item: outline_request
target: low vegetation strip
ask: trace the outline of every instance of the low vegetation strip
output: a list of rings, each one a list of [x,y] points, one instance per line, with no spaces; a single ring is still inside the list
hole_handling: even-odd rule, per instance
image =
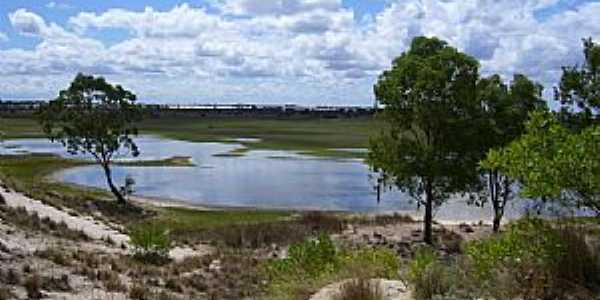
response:
[[[123,166],[146,167],[191,167],[196,166],[191,157],[187,156],[174,156],[169,158],[154,160],[137,160],[115,161],[114,164],[116,165]]]

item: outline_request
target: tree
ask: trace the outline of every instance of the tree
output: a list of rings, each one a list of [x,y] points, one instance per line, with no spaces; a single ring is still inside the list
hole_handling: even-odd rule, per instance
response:
[[[476,85],[478,77],[478,62],[473,58],[456,50],[437,38],[418,37],[413,40],[409,50],[393,61],[392,69],[384,71],[380,76],[374,88],[376,100],[384,106],[382,116],[387,124],[380,134],[371,139],[368,156],[368,163],[374,171],[379,172],[384,182],[398,187],[401,191],[406,192],[420,204],[425,206],[424,227],[424,241],[430,244],[433,242],[432,235],[433,209],[448,199],[450,195],[468,190],[479,182],[477,164],[481,154],[472,142],[476,136],[475,126],[470,122],[475,120],[480,109],[476,93]]]
[[[591,209],[600,215],[600,152],[600,125],[594,125],[590,126],[575,134],[560,123],[558,118],[550,112],[537,111],[531,114],[526,126],[526,133],[518,139],[509,144],[506,148],[490,151],[486,159],[482,162],[482,166],[491,170],[497,170],[511,177],[519,180],[523,185],[522,194],[527,197],[534,198],[543,198],[560,200],[564,203],[574,207],[583,207]]]
[[[582,128],[593,123],[600,110],[600,45],[595,44],[591,38],[583,40],[585,62],[580,66],[562,67],[563,73],[559,85],[555,90],[555,99],[561,103],[561,111],[563,119],[569,123],[571,127]]]
[[[39,113],[39,120],[45,133],[52,142],[58,141],[64,145],[70,154],[88,154],[94,157],[97,163],[103,168],[110,190],[121,203],[126,203],[125,199],[118,188],[114,185],[110,166],[115,154],[121,149],[125,149],[134,157],[139,156],[139,149],[131,137],[138,134],[134,124],[141,119],[141,109],[136,103],[136,96],[131,92],[124,89],[119,85],[114,86],[106,82],[104,78],[78,74],[67,90],[60,91],[59,96],[41,109]]]
[[[499,75],[493,75],[487,78],[483,78],[479,81],[477,89],[483,110],[482,121],[480,127],[482,129],[479,141],[482,147],[483,156],[491,149],[498,149],[506,146],[521,135],[524,131],[529,112],[540,109],[547,109],[546,104],[541,97],[543,88],[540,84],[533,82],[523,75],[516,74],[509,85],[505,84]],[[483,206],[489,200],[494,211],[493,226],[494,233],[498,231],[503,217],[506,205],[515,196],[511,189],[514,185],[514,180],[495,169],[484,169],[485,177],[488,187],[484,196],[476,199],[476,203]]]

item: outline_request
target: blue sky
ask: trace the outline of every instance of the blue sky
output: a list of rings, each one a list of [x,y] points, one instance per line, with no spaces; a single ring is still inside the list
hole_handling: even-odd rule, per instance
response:
[[[418,35],[437,36],[480,60],[482,74],[499,73],[509,80],[514,73],[523,73],[542,83],[549,92],[560,77],[560,66],[581,62],[581,37],[600,38],[600,1],[568,0],[444,0],[261,0],[133,1],[121,0],[87,1],[45,0],[27,1],[3,0],[0,6],[0,99],[53,98],[79,71],[99,75],[134,91],[145,102],[174,103],[199,103],[230,102],[371,105],[373,100],[372,86],[378,74],[389,66],[390,61],[404,51],[412,38]]]

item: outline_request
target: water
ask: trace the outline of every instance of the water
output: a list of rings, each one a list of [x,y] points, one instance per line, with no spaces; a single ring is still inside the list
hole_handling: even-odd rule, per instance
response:
[[[192,158],[196,167],[149,167],[113,166],[114,180],[122,186],[127,176],[132,176],[136,182],[135,190],[137,195],[156,198],[181,200],[191,204],[220,206],[253,207],[266,209],[339,210],[357,212],[389,212],[394,211],[421,216],[415,204],[407,195],[397,191],[385,192],[378,205],[369,168],[359,159],[328,159],[309,157],[286,151],[250,151],[240,157],[226,157],[221,155],[242,147],[237,144],[209,143],[196,143],[147,136],[136,139],[142,153],[137,159],[162,159],[175,156],[187,156]],[[437,220],[456,221],[490,221],[492,214],[491,206],[480,208],[466,205],[464,198],[454,198],[440,208],[436,215]],[[7,140],[0,149],[0,153],[9,154],[32,153],[51,153],[72,158],[60,144],[52,144],[44,139]],[[96,166],[83,166],[58,172],[52,176],[61,181],[93,187],[107,188],[102,170]],[[524,203],[507,207],[507,218],[518,217],[524,210]],[[120,153],[118,159],[126,159],[126,153]]]

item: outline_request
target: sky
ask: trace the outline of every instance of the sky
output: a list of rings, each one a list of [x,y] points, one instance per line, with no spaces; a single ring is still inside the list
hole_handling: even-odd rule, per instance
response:
[[[524,74],[546,86],[545,96],[551,98],[552,87],[559,81],[562,66],[582,63],[582,37],[600,38],[600,0],[269,0],[199,0],[177,1],[106,0],[100,1],[78,0],[0,0],[0,99],[51,99],[67,86],[78,72],[105,77],[109,82],[122,85],[135,93],[141,101],[148,103],[237,103],[323,105],[373,105],[373,86],[382,70],[389,69],[392,60],[406,50],[414,36],[436,36],[480,60],[482,75],[501,74],[508,82],[515,73]]]

